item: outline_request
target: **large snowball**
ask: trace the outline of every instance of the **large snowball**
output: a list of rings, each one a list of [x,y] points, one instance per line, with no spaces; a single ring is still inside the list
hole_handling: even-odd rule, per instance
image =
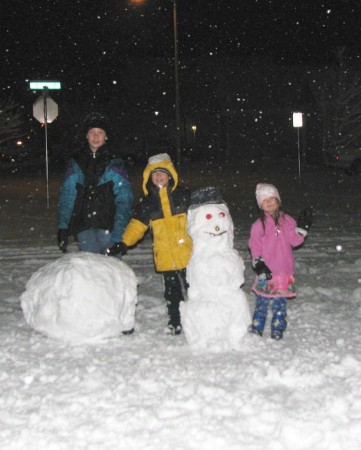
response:
[[[242,339],[247,333],[251,320],[247,297],[241,288],[244,282],[244,262],[238,253],[233,247],[234,236],[233,231],[233,222],[227,206],[223,204],[207,204],[188,211],[188,232],[193,242],[192,256],[187,267],[187,279],[190,286],[188,290],[188,301],[181,303],[180,307],[182,324],[188,344],[194,348],[218,350],[240,349]]]
[[[34,273],[27,283],[25,292],[21,296],[21,304],[26,322],[36,330],[50,337],[76,343],[101,341],[107,338],[118,336],[122,332],[134,327],[134,319],[137,296],[137,280],[133,270],[124,263],[115,258],[84,252],[70,254],[44,266]]]

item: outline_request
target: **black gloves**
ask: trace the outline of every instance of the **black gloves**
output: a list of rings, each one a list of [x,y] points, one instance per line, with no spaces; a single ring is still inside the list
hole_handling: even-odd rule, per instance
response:
[[[272,277],[272,273],[265,263],[264,260],[260,257],[253,261],[253,267],[255,270],[258,276],[260,276],[264,275],[264,276],[266,280],[270,280]]]
[[[58,229],[58,246],[60,250],[64,253],[66,252],[68,243],[68,230],[64,229]]]
[[[297,227],[304,229],[307,231],[308,231],[312,224],[313,220],[313,213],[311,208],[305,208],[300,214],[297,223]]]
[[[305,208],[300,214],[298,218],[296,231],[304,236],[306,236],[312,224],[313,220],[313,213],[311,208]]]
[[[120,253],[124,256],[127,252],[127,248],[128,249],[127,245],[122,242],[117,242],[119,243],[116,243],[106,250],[106,255],[112,256],[116,256],[119,252]]]

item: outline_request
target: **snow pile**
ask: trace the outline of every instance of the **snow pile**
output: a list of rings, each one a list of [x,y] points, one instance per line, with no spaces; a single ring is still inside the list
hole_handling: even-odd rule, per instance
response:
[[[240,287],[244,284],[244,262],[238,253],[233,247],[233,222],[227,206],[223,204],[207,204],[188,211],[188,231],[193,241],[193,252],[187,270],[187,279],[190,285],[188,292],[188,301],[181,304],[182,325],[188,342],[192,347],[216,350],[226,350],[240,348],[242,339],[247,332],[251,319],[247,297]]]
[[[74,343],[91,342],[99,342],[107,338],[118,336],[121,332],[134,328],[134,317],[137,298],[137,279],[132,269],[119,259],[83,252],[79,252],[67,255],[41,268],[33,274],[27,283],[25,292],[21,296],[21,304],[26,322],[36,330],[50,337]]]

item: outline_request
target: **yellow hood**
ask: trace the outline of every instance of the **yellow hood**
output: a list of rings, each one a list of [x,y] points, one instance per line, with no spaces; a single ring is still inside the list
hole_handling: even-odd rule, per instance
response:
[[[156,155],[155,157],[149,157],[148,164],[144,170],[143,175],[143,191],[146,197],[149,195],[147,185],[149,181],[151,172],[157,168],[161,168],[166,170],[170,173],[174,183],[172,187],[172,192],[177,187],[178,181],[178,175],[176,170],[172,162],[167,154],[160,155]],[[164,156],[164,158],[157,158],[160,157]]]

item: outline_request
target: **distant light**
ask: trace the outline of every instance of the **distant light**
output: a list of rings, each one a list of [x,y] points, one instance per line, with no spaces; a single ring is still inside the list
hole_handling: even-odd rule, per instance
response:
[[[60,90],[61,88],[61,83],[58,81],[30,81],[30,89],[37,90],[42,90],[45,88],[47,88],[53,90]]]
[[[336,248],[336,249],[338,252],[342,251],[342,246],[341,245],[337,245]]]
[[[303,113],[298,112],[294,112],[293,115],[293,127],[297,127],[298,128],[303,126]]]
[[[20,146],[24,143],[20,140],[18,140],[17,142],[16,140],[16,145]]]

